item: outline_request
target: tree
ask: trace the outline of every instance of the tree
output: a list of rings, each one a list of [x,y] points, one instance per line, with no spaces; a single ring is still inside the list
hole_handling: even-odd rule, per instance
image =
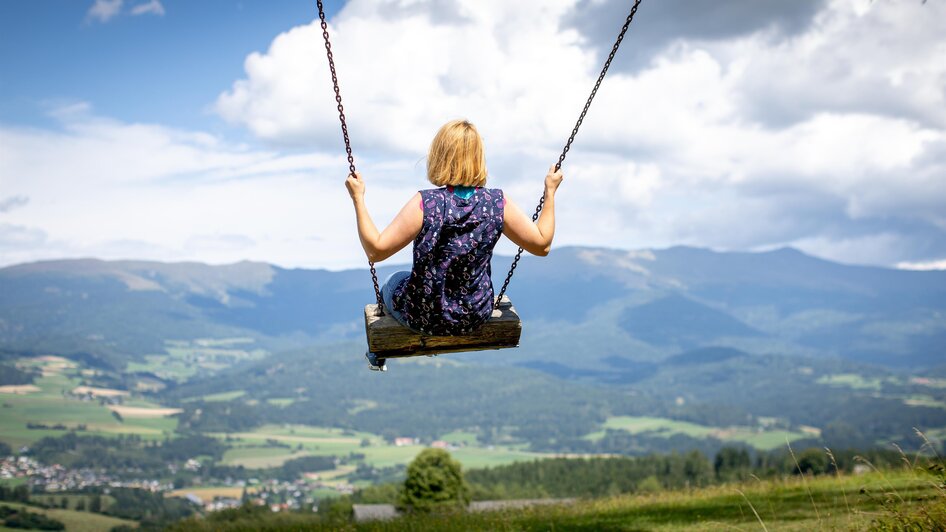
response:
[[[843,421],[833,421],[824,426],[821,435],[826,446],[835,450],[858,448],[870,448],[872,444],[871,438],[867,437],[855,426]]]
[[[102,511],[102,500],[100,494],[95,494],[91,499],[89,503],[89,511],[97,513]]]
[[[744,448],[739,448],[727,446],[722,448],[716,455],[714,463],[714,469],[718,480],[727,481],[737,479],[743,479],[747,477],[751,468],[751,460],[748,451]]]
[[[29,489],[26,484],[22,484],[15,487],[12,492],[12,496],[11,500],[16,502],[29,503]]]
[[[469,502],[470,489],[463,477],[461,465],[445,450],[430,448],[419,453],[407,468],[406,478],[399,496],[399,510],[416,512],[430,512],[436,509],[465,508]]]
[[[803,450],[797,457],[797,466],[793,472],[795,474],[808,474],[815,475],[822,474],[826,472],[829,464],[829,460],[824,451],[814,448]]]

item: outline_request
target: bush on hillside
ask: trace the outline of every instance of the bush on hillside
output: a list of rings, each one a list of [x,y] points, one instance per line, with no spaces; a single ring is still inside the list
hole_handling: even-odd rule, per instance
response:
[[[470,489],[463,477],[461,465],[445,450],[430,448],[419,453],[407,468],[406,478],[399,496],[398,509],[409,512],[428,513],[436,510],[463,509],[468,505],[470,498]]]
[[[24,509],[19,509],[5,505],[0,507],[0,518],[4,519],[0,522],[3,526],[8,528],[48,530],[64,530],[65,526],[62,522],[48,517],[42,514],[30,512]]]

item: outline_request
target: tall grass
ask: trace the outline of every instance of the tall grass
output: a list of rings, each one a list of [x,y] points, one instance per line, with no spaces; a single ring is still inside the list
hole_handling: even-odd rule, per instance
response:
[[[870,470],[862,474],[843,473],[831,449],[823,449],[834,471],[818,476],[802,471],[793,451],[797,474],[763,480],[754,477],[744,481],[707,487],[670,490],[654,493],[627,494],[604,498],[580,500],[574,504],[477,513],[456,513],[433,515],[408,515],[388,521],[353,523],[344,515],[322,516],[314,514],[280,515],[251,512],[241,519],[237,511],[230,515],[236,519],[192,519],[180,523],[171,530],[257,531],[294,530],[441,531],[468,530],[532,531],[547,530],[624,530],[628,531],[721,530],[803,531],[824,530],[868,530],[880,532],[946,531],[946,465],[924,434],[917,432],[924,442],[921,454],[910,457],[903,453],[902,465],[879,469],[863,458]]]
[[[905,532],[946,531],[946,465],[933,444],[921,430],[914,428],[915,433],[924,443],[912,461],[901,449],[902,458],[905,465],[904,469],[910,472],[915,480],[921,482],[928,488],[925,497],[917,504],[909,504],[897,490],[892,490],[897,499],[887,496],[880,501],[885,513],[872,522],[871,530],[879,532]]]

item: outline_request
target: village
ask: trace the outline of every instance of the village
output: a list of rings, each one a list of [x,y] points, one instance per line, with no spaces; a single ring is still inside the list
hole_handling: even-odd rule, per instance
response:
[[[99,492],[107,494],[111,489],[122,488],[142,489],[154,493],[163,493],[167,496],[180,496],[206,511],[214,511],[241,506],[245,503],[268,506],[273,511],[299,510],[305,508],[315,510],[317,501],[312,495],[313,490],[332,490],[340,495],[353,493],[353,485],[343,482],[321,482],[317,477],[290,481],[273,479],[261,480],[257,479],[241,480],[226,479],[213,483],[213,487],[196,486],[191,488],[175,488],[174,483],[150,479],[120,479],[101,471],[86,468],[72,469],[59,464],[45,465],[27,456],[8,456],[0,459],[0,480],[23,479],[32,494],[46,494],[84,492]],[[192,471],[199,467],[197,460],[188,460],[183,467]]]

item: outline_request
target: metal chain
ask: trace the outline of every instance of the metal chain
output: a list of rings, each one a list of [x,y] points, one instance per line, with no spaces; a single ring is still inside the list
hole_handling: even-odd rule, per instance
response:
[[[555,172],[560,169],[581,126],[598,91],[632,21],[642,0],[635,0],[633,5],[608,56],[593,88],[555,166]],[[495,301],[495,308],[499,308],[499,302],[505,293],[524,250],[520,246]],[[546,200],[544,192],[532,217],[533,223],[537,221]]]
[[[351,145],[336,71],[322,0],[317,0],[317,3],[325,48],[334,89],[340,123],[349,165],[350,175],[355,173],[355,168]],[[369,267],[371,275],[377,303],[377,315],[383,315],[383,302],[377,277],[377,273],[373,262],[369,260]]]

